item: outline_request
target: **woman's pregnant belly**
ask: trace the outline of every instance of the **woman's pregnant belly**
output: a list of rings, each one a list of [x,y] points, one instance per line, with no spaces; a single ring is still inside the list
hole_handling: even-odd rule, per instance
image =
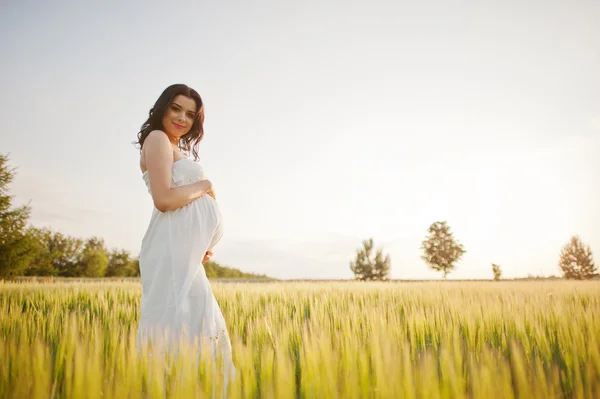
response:
[[[190,203],[180,208],[162,213],[155,209],[152,219],[142,243],[142,252],[149,247],[161,248],[165,251],[180,251],[187,252],[193,248],[197,250],[203,247],[209,250],[218,242],[223,233],[222,217],[218,204],[215,199],[207,195],[203,195]]]
[[[218,222],[222,221],[221,220],[221,213],[217,201],[213,198],[206,194],[191,202],[196,208],[204,217],[213,218]]]
[[[212,249],[220,239],[223,233],[222,216],[217,201],[213,198],[207,195],[203,195],[191,203],[191,209],[192,216],[198,224],[198,228],[204,232],[201,236],[209,238],[207,250],[212,250]]]

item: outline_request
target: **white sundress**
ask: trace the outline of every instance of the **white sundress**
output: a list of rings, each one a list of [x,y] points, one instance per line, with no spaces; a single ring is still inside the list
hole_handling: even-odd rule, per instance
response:
[[[225,370],[225,382],[234,377],[236,371],[232,361],[230,339],[222,313],[213,293],[202,263],[205,253],[213,248],[221,238],[223,233],[222,220],[217,201],[208,195],[204,195],[188,204],[175,210],[164,212],[154,208],[148,228],[143,238],[139,257],[142,287],[141,312],[137,336],[138,350],[151,339],[153,347],[164,353],[167,349],[171,353],[177,352],[178,344],[183,340],[193,345],[195,338],[200,346],[200,350],[208,349],[213,358],[221,357]],[[200,164],[189,159],[181,159],[172,164],[172,188],[196,182],[206,178]],[[148,172],[142,176],[151,195]]]

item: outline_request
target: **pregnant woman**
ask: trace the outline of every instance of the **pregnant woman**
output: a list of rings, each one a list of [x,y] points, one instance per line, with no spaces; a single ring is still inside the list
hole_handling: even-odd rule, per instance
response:
[[[148,228],[142,241],[139,261],[142,284],[141,315],[137,334],[138,348],[151,341],[154,351],[176,353],[180,343],[199,345],[199,352],[208,350],[213,359],[220,358],[219,363],[224,365],[226,381],[234,376],[235,370],[231,358],[231,343],[222,313],[214,296],[203,266],[212,254],[212,250],[223,235],[221,216],[211,182],[206,177],[198,159],[198,145],[203,136],[204,109],[201,98],[196,91],[183,84],[176,84],[165,89],[150,111],[148,120],[143,124],[137,137],[141,155],[140,166],[144,181],[153,200],[154,208]],[[187,158],[192,152],[194,160]]]

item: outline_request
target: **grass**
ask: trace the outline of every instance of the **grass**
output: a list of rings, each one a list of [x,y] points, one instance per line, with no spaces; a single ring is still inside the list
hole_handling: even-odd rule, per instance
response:
[[[410,283],[306,282],[236,283],[213,282],[213,289],[226,319],[232,341],[237,377],[229,388],[229,398],[245,398],[596,398],[600,396],[600,282],[532,281],[523,282],[427,282]],[[118,398],[207,397],[223,388],[206,361],[196,370],[189,355],[161,360],[146,353],[137,357],[135,344],[141,289],[138,282],[0,283],[0,398]]]

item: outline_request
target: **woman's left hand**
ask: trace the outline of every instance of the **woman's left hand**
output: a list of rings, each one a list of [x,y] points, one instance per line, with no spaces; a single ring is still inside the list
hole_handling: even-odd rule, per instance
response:
[[[202,259],[202,264],[204,264],[209,261],[213,254],[211,251],[207,251],[204,256],[203,261]]]

